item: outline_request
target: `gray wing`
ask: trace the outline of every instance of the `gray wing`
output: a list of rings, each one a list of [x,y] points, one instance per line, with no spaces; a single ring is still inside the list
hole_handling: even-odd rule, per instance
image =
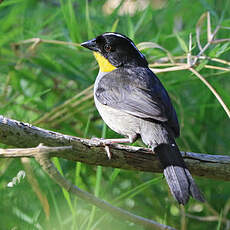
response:
[[[173,131],[175,136],[179,136],[179,126],[176,114],[169,97],[166,91],[161,83],[158,78],[154,75],[152,71],[146,68],[137,67],[139,68],[120,68],[113,71],[107,74],[99,81],[98,86],[95,93],[97,98],[100,103],[113,107],[113,108],[122,110],[128,113],[141,118],[146,119],[151,119],[162,122],[166,122],[171,127]]]

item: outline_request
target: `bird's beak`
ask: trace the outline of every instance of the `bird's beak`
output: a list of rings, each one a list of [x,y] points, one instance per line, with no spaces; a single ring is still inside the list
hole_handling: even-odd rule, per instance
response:
[[[94,39],[81,43],[81,47],[82,46],[89,49],[93,51],[99,51],[99,48],[98,48],[96,43],[96,39]]]

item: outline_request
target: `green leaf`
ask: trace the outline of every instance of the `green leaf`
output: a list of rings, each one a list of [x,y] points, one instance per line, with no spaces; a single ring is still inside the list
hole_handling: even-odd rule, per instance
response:
[[[204,68],[204,67],[208,62],[208,60],[202,60],[196,68],[196,69],[198,72]]]
[[[112,32],[116,32],[119,21],[119,19],[116,19],[112,26],[111,31]]]
[[[215,46],[211,51],[210,49],[209,56],[212,57],[219,57],[223,54],[230,50],[230,42],[226,42],[228,43],[220,44],[220,43]]]
[[[182,39],[178,33],[176,33],[176,37],[182,49],[185,53],[188,53],[188,48],[185,41]]]

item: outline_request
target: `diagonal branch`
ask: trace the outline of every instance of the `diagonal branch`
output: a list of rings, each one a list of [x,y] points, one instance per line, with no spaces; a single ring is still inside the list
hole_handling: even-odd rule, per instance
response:
[[[197,76],[209,89],[215,96],[221,105],[224,109],[230,119],[230,111],[220,96],[207,80],[200,74],[194,69],[193,68],[189,68],[189,70]]]
[[[42,167],[44,171],[48,172],[47,173],[55,182],[68,191],[76,195],[80,198],[110,213],[111,214],[127,221],[127,220],[144,227],[149,229],[170,230],[175,230],[175,229],[169,226],[163,224],[157,223],[157,222],[131,213],[123,209],[114,206],[110,204],[103,200],[98,199],[98,198],[91,194],[82,190],[76,186],[72,184],[63,177],[54,166],[52,162],[50,161],[49,156],[49,148],[39,145],[37,148],[37,153],[35,154],[34,155],[36,159]],[[54,151],[54,148],[52,148],[52,151]]]
[[[97,141],[71,136],[39,128],[26,123],[17,121],[0,116],[0,142],[12,146],[22,148],[27,148],[36,146],[42,143],[47,146],[53,147],[64,146],[73,146],[71,147],[64,147],[68,149],[64,149],[50,153],[50,157],[55,156],[64,158],[69,160],[82,162],[87,164],[96,165],[100,165],[108,167],[119,168],[139,171],[154,172],[158,173],[163,171],[157,158],[150,149],[132,146],[116,145],[111,145],[110,150],[112,154],[112,158],[110,161],[106,155],[104,147],[97,143]],[[230,156],[216,155],[202,154],[187,152],[181,152],[192,174],[208,178],[219,179],[229,181],[230,175]],[[6,154],[0,151],[0,158],[6,157],[10,157],[8,153]],[[34,157],[33,154],[28,154],[24,157]],[[13,153],[11,157],[16,157],[18,156]],[[18,158],[23,156],[19,154]]]

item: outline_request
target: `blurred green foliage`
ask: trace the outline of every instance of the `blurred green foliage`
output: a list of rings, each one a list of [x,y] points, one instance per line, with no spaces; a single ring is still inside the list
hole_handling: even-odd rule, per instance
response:
[[[12,43],[32,38],[80,43],[104,32],[115,30],[129,36],[137,44],[144,41],[156,42],[171,52],[173,56],[185,55],[189,34],[193,34],[194,42],[193,52],[197,53],[198,49],[195,45],[195,30],[197,21],[204,12],[209,11],[211,16],[213,29],[219,24],[230,28],[230,1],[199,0],[191,2],[187,0],[155,1],[142,11],[120,15],[119,11],[122,4],[110,14],[105,14],[102,7],[106,1],[60,0],[5,0],[0,6],[0,114],[15,119],[67,134],[83,137],[114,137],[119,136],[105,127],[94,106],[90,89],[83,95],[73,99],[74,106],[66,105],[52,115],[52,121],[39,119],[92,85],[97,74],[97,65],[91,53],[77,46],[41,43],[33,50],[27,48],[33,43],[12,47]],[[118,206],[137,214],[177,228],[186,229],[226,229],[230,216],[230,186],[227,182],[196,178],[197,183],[205,195],[208,204],[200,204],[191,199],[184,212],[194,216],[204,217],[204,221],[188,217],[184,220],[179,207],[169,193],[168,188],[161,175],[92,166],[56,159],[55,164],[62,170],[64,175],[80,187]],[[14,160],[0,160],[0,229],[91,229],[142,229],[141,227],[119,220],[64,192],[42,171],[35,161],[26,162],[18,159]],[[202,82],[188,71],[175,71],[158,75],[171,95],[181,123],[181,138],[177,140],[181,150],[214,154],[230,154],[230,125],[228,117],[214,96]],[[230,105],[230,89],[229,72],[200,67],[200,72],[214,87],[227,105]],[[211,56],[230,61],[229,42],[211,46],[205,53]],[[151,63],[166,55],[162,52],[155,49],[145,49],[143,52]],[[18,172],[25,169],[27,175],[20,183],[10,188],[6,186]],[[229,38],[230,30],[221,30],[217,35],[221,38]],[[201,42],[205,45],[206,35],[204,26],[201,36]],[[216,216],[216,221],[209,221],[206,216]],[[165,3],[159,9],[157,2]],[[34,181],[29,178],[28,173],[33,177]]]

